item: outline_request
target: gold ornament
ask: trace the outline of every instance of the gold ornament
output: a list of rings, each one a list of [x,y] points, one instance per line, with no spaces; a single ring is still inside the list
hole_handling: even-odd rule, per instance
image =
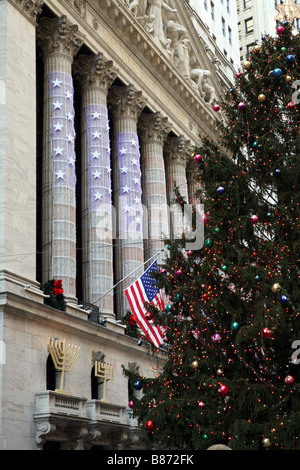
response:
[[[248,68],[249,70],[251,66],[251,62],[249,61],[243,61],[242,65],[244,69],[248,70]]]
[[[258,97],[258,100],[261,102],[265,101],[266,97],[264,94],[260,94]]]
[[[272,287],[271,288],[271,289],[273,293],[277,293],[281,288],[281,285],[278,283],[274,283]]]
[[[191,364],[192,368],[196,369],[198,366],[198,361],[194,360]]]
[[[217,375],[222,375],[223,373],[223,371],[220,367],[217,371]]]
[[[262,441],[263,446],[266,448],[271,446],[271,442],[269,438],[264,438]]]
[[[257,53],[261,51],[261,46],[257,45],[255,47],[254,45],[253,51]]]
[[[286,76],[286,80],[288,83],[292,81],[292,77],[288,75]]]

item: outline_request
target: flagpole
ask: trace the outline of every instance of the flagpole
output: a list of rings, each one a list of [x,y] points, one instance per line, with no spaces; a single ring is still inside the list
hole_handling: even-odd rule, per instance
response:
[[[163,249],[161,250],[155,254],[141,265],[122,279],[119,281],[114,285],[106,292],[94,302],[94,304],[98,302],[99,301],[113,289],[133,274],[143,266],[150,261],[155,257],[159,255],[160,253],[164,251]]]

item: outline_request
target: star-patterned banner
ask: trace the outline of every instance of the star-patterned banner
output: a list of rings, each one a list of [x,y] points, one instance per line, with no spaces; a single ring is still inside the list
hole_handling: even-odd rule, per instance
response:
[[[119,215],[120,221],[121,237],[140,240],[143,235],[143,221],[141,176],[139,143],[137,133],[125,133],[117,134],[117,149],[119,176]]]
[[[74,92],[72,76],[64,72],[57,72],[48,74],[49,99],[51,162],[52,218],[52,231],[51,235],[52,245],[51,260],[53,278],[63,279],[65,293],[75,293],[76,263],[76,209],[75,194],[76,186],[75,153],[74,109],[73,96]]]
[[[75,168],[75,143],[73,94],[73,83],[72,76],[65,73],[57,73],[53,74],[49,74],[49,94],[51,101],[52,108],[51,113],[51,154],[53,169],[54,184],[66,186],[74,188],[76,183]]]
[[[86,106],[87,134],[88,157],[89,205],[91,211],[97,211],[101,204],[111,205],[112,200],[111,195],[112,191],[111,186],[111,164],[110,151],[109,130],[108,111],[106,107],[102,105],[92,105]]]

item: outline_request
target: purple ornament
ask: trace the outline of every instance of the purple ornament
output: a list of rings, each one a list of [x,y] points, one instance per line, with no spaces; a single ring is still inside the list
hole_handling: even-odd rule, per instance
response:
[[[132,409],[134,405],[133,401],[131,399],[128,404],[128,407]]]
[[[204,402],[202,401],[201,400],[198,404],[198,406],[201,408],[199,409],[203,409],[205,406]]]
[[[195,154],[194,160],[197,164],[198,163],[202,160],[202,156],[198,154],[196,156]]]
[[[177,270],[176,270],[174,274],[175,274],[176,277],[180,277],[182,275],[182,271],[179,269]]]
[[[218,333],[217,333],[213,335],[212,338],[213,342],[219,342],[221,339],[221,335]]]
[[[244,102],[240,102],[238,105],[238,109],[240,110],[244,110],[246,108],[246,104]]]
[[[220,106],[217,104],[216,103],[213,107],[213,109],[216,113],[217,112],[220,110]]]

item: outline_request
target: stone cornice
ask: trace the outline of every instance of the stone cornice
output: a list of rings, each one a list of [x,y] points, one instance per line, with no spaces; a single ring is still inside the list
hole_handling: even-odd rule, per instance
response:
[[[203,124],[212,125],[217,117],[213,111],[211,106],[207,104],[195,89],[180,73],[164,52],[155,39],[143,29],[132,13],[118,0],[102,0],[101,7],[93,0],[86,0],[90,9],[94,10],[95,20],[99,14],[99,19],[105,17],[106,22],[118,37],[122,40],[126,37],[133,53],[144,64],[163,85],[167,89],[177,102],[184,109],[188,108],[189,112],[193,114],[198,123]]]
[[[42,11],[42,7],[44,3],[44,0],[9,0],[11,4],[12,4],[28,19],[36,26],[36,23],[37,17]]]

